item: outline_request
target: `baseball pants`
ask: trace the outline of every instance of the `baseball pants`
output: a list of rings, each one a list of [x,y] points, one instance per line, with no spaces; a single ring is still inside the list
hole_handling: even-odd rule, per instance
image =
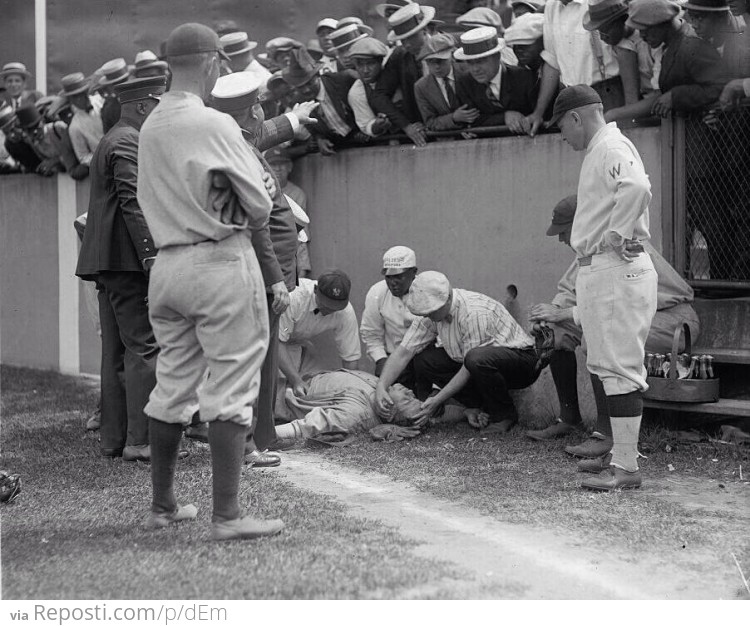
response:
[[[197,398],[202,422],[227,421],[250,427],[253,417],[252,406],[258,398],[261,368],[268,348],[269,328],[265,288],[249,233],[240,231],[223,240],[161,249],[152,268],[149,287],[150,320],[160,349],[156,369],[157,382],[145,410],[149,416],[164,422],[189,424],[192,416],[190,406]],[[207,368],[208,380],[200,386]]]
[[[656,310],[657,296],[657,275],[649,254],[643,253],[630,262],[626,262],[613,252],[606,252],[593,256],[591,264],[580,268],[576,283],[576,291],[578,299],[578,315],[587,346],[587,365],[589,372],[599,377],[608,396],[626,394],[636,391],[644,391],[648,388],[644,363],[645,345]]]

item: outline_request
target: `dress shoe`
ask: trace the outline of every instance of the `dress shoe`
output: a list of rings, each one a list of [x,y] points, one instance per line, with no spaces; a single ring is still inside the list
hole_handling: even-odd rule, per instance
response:
[[[264,468],[265,467],[275,467],[281,465],[281,459],[280,455],[274,452],[269,452],[268,450],[260,452],[256,449],[246,453],[244,461],[246,465],[250,465],[252,467]]]
[[[122,456],[123,452],[123,448],[101,448],[101,454],[103,457],[114,458]]]
[[[197,508],[192,503],[184,506],[178,505],[175,511],[168,513],[156,513],[152,511],[147,518],[146,523],[146,527],[150,529],[158,529],[167,527],[183,521],[187,521],[195,519],[197,515]]]
[[[203,423],[193,426],[188,426],[185,430],[185,437],[196,440],[204,443],[208,443],[208,423]]]
[[[541,430],[532,430],[526,431],[526,436],[537,441],[546,441],[551,440],[571,434],[576,433],[579,429],[575,426],[560,420],[557,421],[557,422]]]
[[[577,462],[577,468],[579,472],[598,474],[610,467],[612,456],[610,452],[607,455],[593,459],[583,459]]]
[[[635,489],[640,487],[642,483],[642,478],[640,470],[629,472],[615,466],[611,466],[606,470],[596,476],[589,477],[583,480],[581,484],[581,488],[598,491],[612,491],[618,489]]]
[[[251,539],[278,534],[284,527],[283,520],[277,519],[263,520],[250,517],[244,517],[242,518],[220,522],[212,522],[211,539],[217,541],[240,540]]]
[[[88,419],[86,423],[86,430],[91,431],[95,431],[100,429],[101,419],[101,413],[98,408]]]
[[[584,458],[595,458],[603,456],[611,451],[613,444],[612,438],[601,438],[592,436],[583,443],[576,446],[565,446],[565,452],[573,456]]]
[[[150,462],[150,446],[146,444],[147,445],[137,445],[125,446],[122,455],[124,461],[133,461]]]

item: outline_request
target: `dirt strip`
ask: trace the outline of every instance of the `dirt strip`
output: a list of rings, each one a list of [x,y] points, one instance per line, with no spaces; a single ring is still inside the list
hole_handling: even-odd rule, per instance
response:
[[[378,473],[358,472],[323,459],[311,452],[303,450],[284,453],[283,464],[275,472],[299,487],[334,497],[348,507],[352,514],[379,520],[420,543],[415,552],[423,557],[452,562],[466,573],[466,581],[445,581],[456,594],[456,584],[465,598],[531,599],[715,599],[729,596],[727,588],[676,565],[646,564],[627,553],[619,554],[596,549],[586,544],[586,537],[555,532],[534,526],[499,522],[464,505],[442,500]],[[426,590],[405,590],[405,597],[434,597],[437,589]]]

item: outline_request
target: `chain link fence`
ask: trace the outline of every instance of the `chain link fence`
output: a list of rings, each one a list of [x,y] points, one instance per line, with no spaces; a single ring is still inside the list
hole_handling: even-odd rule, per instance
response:
[[[684,127],[684,225],[684,254],[679,256],[685,259],[684,275],[698,286],[720,285],[724,288],[736,287],[745,289],[750,286],[750,102],[730,111],[716,114],[710,123],[697,119],[686,120]]]

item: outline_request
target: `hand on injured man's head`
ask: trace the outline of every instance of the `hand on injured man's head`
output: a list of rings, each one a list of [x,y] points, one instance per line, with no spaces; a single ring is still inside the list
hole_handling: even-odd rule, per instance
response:
[[[421,402],[415,397],[413,392],[397,382],[389,388],[389,394],[393,401],[389,414],[385,417],[385,421],[404,426],[413,426],[421,409]]]

